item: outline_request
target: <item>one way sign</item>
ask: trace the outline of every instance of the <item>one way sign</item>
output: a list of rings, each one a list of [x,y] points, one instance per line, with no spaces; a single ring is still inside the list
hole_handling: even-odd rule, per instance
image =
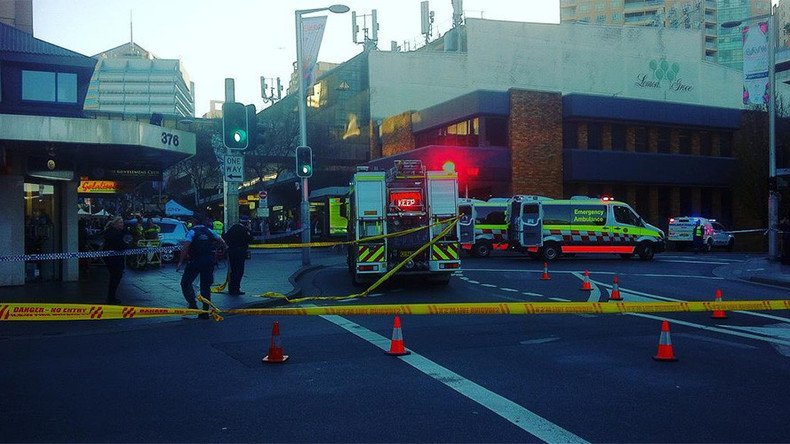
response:
[[[227,182],[242,182],[244,179],[244,157],[239,155],[226,155],[224,161],[224,180]]]

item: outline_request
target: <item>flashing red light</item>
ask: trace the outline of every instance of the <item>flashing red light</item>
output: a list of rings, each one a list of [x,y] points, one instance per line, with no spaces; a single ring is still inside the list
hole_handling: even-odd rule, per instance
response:
[[[613,201],[614,199],[613,197],[609,196],[602,196],[601,200],[602,199],[604,201]]]
[[[389,207],[400,212],[409,212],[422,211],[423,207],[422,196],[421,192],[417,190],[401,190],[397,191],[391,191],[389,194]]]
[[[480,171],[479,167],[467,167],[465,170],[467,176],[470,177],[476,177],[479,175],[479,171]]]
[[[442,170],[449,173],[452,172],[456,172],[455,163],[451,161],[446,161],[442,166]]]

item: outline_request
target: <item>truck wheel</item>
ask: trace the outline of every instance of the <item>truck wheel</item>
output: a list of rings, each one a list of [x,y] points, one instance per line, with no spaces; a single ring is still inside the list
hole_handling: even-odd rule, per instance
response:
[[[728,252],[732,252],[734,248],[734,239],[731,239],[728,243],[726,247],[726,249]]]
[[[652,242],[644,242],[639,245],[638,250],[638,254],[641,260],[647,261],[653,259],[655,252],[654,246]]]
[[[473,245],[471,249],[472,254],[477,257],[488,257],[492,250],[492,245],[487,242],[478,242]]]
[[[555,242],[548,242],[542,247],[540,253],[542,258],[547,261],[552,261],[559,257],[561,253],[561,249],[559,244]]]

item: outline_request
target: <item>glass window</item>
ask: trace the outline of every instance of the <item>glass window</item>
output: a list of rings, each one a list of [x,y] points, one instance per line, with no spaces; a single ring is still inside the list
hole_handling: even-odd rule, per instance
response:
[[[543,225],[568,225],[570,222],[570,207],[567,205],[547,205],[543,204]]]
[[[648,134],[646,128],[641,126],[635,128],[635,152],[647,152],[648,148]]]
[[[579,205],[572,208],[570,225],[593,225],[602,226],[606,224],[606,205]]]
[[[692,143],[690,131],[686,130],[679,130],[679,154],[691,154],[691,148]]]
[[[611,126],[612,136],[612,150],[617,151],[626,151],[626,131],[624,125],[614,124]]]
[[[599,123],[592,122],[588,124],[588,149],[597,150],[602,150],[602,125]]]
[[[492,117],[486,117],[484,121],[486,126],[485,130],[486,142],[486,146],[493,146],[504,147],[508,146],[508,126],[506,118]]]
[[[700,135],[700,154],[704,156],[712,156],[712,145],[711,134],[708,132],[702,132]]]
[[[671,132],[669,128],[659,128],[658,131],[657,148],[657,152],[662,153],[670,153],[671,136]]]
[[[622,206],[617,206],[613,207],[615,219],[618,223],[636,226],[641,226],[641,223],[639,221],[639,217],[634,214],[629,208]]]
[[[507,207],[486,207],[476,206],[476,215],[475,222],[476,224],[491,225],[502,225],[507,224],[505,213]]]
[[[563,122],[563,145],[565,149],[574,149],[578,148],[578,137],[577,122]]]
[[[732,157],[732,133],[722,133],[720,139],[720,157]]]
[[[52,72],[31,71],[22,70],[22,100],[42,101],[55,102],[56,98],[56,73]]]
[[[76,74],[70,73],[57,73],[57,101],[65,103],[77,103],[77,78]]]

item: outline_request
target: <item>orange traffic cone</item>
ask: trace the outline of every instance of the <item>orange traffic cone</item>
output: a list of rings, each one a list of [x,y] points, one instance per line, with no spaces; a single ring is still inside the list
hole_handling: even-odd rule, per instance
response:
[[[669,324],[667,320],[664,320],[662,324],[659,344],[658,345],[657,355],[653,356],[653,359],[659,361],[677,361],[673,351],[670,335]]]
[[[281,363],[286,361],[289,356],[283,354],[283,349],[280,342],[279,322],[275,321],[273,325],[271,343],[268,354],[262,360],[263,363]]]
[[[716,319],[727,319],[728,317],[725,311],[723,310],[713,310],[711,317],[711,318]],[[719,289],[717,289],[715,295],[715,300],[714,302],[718,303],[722,302],[722,291]]]
[[[542,276],[539,278],[542,280],[549,280],[551,279],[548,273],[548,266],[547,262],[544,262],[544,268]]]
[[[583,291],[591,291],[592,289],[591,284],[589,278],[589,272],[585,269],[583,283],[581,289]]]
[[[612,287],[611,294],[609,300],[617,300],[615,301],[623,300],[620,293],[619,286],[619,280],[617,276],[614,276],[613,289]]]
[[[402,335],[401,325],[399,316],[395,316],[391,343],[390,350],[386,353],[393,356],[400,356],[410,354],[410,352],[405,349],[404,343]]]

